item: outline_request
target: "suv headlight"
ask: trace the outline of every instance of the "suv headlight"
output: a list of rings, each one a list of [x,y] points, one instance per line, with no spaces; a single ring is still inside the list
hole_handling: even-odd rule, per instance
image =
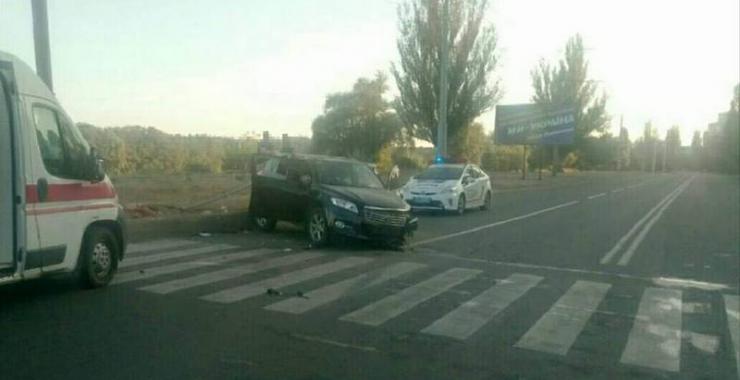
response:
[[[331,197],[331,203],[335,206],[349,211],[358,214],[359,212],[357,207],[355,203],[349,201],[344,199]]]

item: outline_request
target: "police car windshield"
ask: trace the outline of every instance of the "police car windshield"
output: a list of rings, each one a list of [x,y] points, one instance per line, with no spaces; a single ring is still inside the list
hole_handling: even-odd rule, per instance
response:
[[[336,161],[322,161],[317,164],[319,178],[319,182],[326,185],[343,186],[367,188],[383,189],[383,185],[378,178],[367,165],[359,163]]]
[[[451,166],[433,166],[428,168],[414,178],[421,180],[452,180],[459,179],[461,176],[463,171],[463,167]]]

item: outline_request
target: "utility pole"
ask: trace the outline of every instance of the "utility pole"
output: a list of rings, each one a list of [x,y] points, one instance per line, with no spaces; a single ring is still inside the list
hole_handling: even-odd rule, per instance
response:
[[[662,172],[664,172],[666,171],[666,167],[667,149],[667,144],[668,140],[666,136],[666,140],[663,142],[662,165]]]
[[[624,150],[622,138],[623,122],[623,115],[621,115],[620,118],[620,131],[618,135],[617,152],[617,171],[621,171],[622,170],[622,166],[623,150]]]
[[[652,166],[652,173],[655,174],[656,170],[657,149],[657,138],[656,138],[654,139],[653,140],[653,147]]]
[[[527,169],[527,150],[528,146],[527,145],[523,145],[523,151],[521,167],[522,169],[522,178],[520,179],[524,180],[526,179]]]
[[[50,47],[48,21],[47,8],[47,0],[31,0],[32,9],[33,27],[36,67],[37,73],[53,93],[52,69],[51,66]]]
[[[447,75],[448,71],[449,39],[449,0],[443,0],[442,34],[440,43],[441,48],[440,67],[440,84],[438,121],[437,142],[437,158],[447,158],[447,108],[448,86],[448,80]]]

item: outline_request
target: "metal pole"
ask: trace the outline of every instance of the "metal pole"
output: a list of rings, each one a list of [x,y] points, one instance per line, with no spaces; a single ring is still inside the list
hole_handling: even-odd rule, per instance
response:
[[[441,49],[440,66],[440,80],[439,84],[440,88],[439,99],[438,127],[437,138],[437,156],[443,158],[447,157],[447,112],[448,82],[447,73],[448,69],[449,41],[449,0],[444,0],[442,23]]]
[[[559,152],[559,146],[554,144],[553,149],[553,163],[552,168],[553,166],[552,175],[553,177],[557,175],[557,171],[558,172],[560,167]]]
[[[540,145],[539,150],[539,167],[538,180],[542,180],[543,160],[544,150],[544,146],[542,145]]]
[[[527,154],[527,145],[525,145],[523,146],[522,165],[522,180],[525,180],[526,178],[527,166],[526,158]]]
[[[48,25],[47,4],[47,0],[31,0],[33,24],[35,55],[37,73],[53,93],[52,67],[51,69],[50,45]]]

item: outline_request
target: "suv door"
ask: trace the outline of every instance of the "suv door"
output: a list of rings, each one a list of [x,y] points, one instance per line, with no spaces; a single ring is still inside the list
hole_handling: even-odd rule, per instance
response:
[[[298,222],[303,220],[307,214],[310,203],[310,185],[302,183],[301,178],[307,175],[313,178],[311,166],[307,160],[292,159],[287,161],[287,180],[281,191],[284,200],[282,212],[284,219]]]
[[[253,174],[250,201],[250,214],[261,216],[273,219],[280,219],[280,206],[284,201],[281,190],[285,185],[287,171],[284,159],[278,158],[271,158],[264,162],[264,167],[260,170]]]

